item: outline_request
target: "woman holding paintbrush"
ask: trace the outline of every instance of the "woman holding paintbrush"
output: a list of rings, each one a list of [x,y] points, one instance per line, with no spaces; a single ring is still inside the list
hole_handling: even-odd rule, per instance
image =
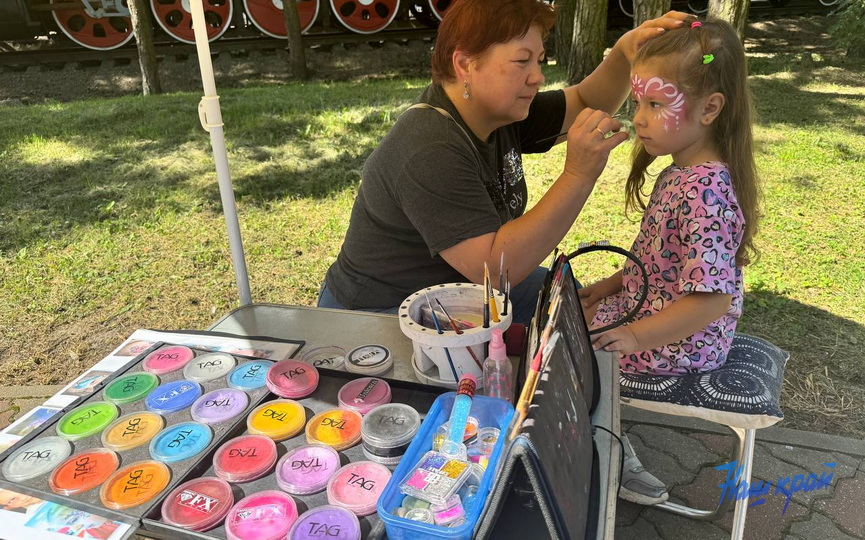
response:
[[[329,268],[317,303],[321,307],[393,312],[408,295],[431,285],[463,281],[483,283],[485,261],[494,277],[505,271],[514,285],[510,295],[515,323],[529,324],[545,272],[540,266],[572,226],[602,172],[612,149],[628,139],[612,116],[628,95],[630,63],[642,42],[681,25],[684,14],[672,12],[623,35],[594,72],[578,84],[562,90],[538,92],[543,83],[544,39],[555,23],[554,7],[536,0],[457,0],[450,6],[440,26],[432,60],[432,81],[409,110],[403,113],[367,161],[343,246],[335,263]],[[526,212],[527,188],[520,155],[542,152],[567,139],[568,148],[563,171],[537,204]]]

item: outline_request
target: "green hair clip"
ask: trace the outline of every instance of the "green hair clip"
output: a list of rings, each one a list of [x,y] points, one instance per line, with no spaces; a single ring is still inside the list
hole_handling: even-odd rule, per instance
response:
[[[714,55],[712,54],[705,54],[704,53],[702,62],[704,65],[707,64],[711,63],[714,59]]]

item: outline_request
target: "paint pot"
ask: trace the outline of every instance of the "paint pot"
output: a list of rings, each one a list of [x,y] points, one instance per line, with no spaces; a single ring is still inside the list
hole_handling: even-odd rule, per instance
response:
[[[196,422],[184,422],[170,427],[162,431],[150,442],[149,449],[150,454],[154,459],[167,463],[178,462],[195,456],[204,450],[210,443],[213,437],[211,429],[206,425]]]
[[[57,434],[70,441],[76,441],[98,433],[116,419],[118,415],[118,409],[113,403],[102,401],[98,401],[80,406],[65,414],[58,422],[56,426]]]
[[[361,540],[361,529],[359,521],[356,515],[347,509],[331,505],[324,505],[312,509],[302,514],[292,527],[286,540],[305,540],[323,538],[334,540]]]
[[[267,372],[274,363],[267,361],[260,360],[243,363],[239,365],[232,370],[228,376],[228,383],[230,387],[246,391],[254,390],[265,386]]]
[[[201,386],[195,382],[184,379],[181,379],[160,385],[149,394],[145,401],[145,405],[148,410],[164,415],[179,411],[191,405],[197,399],[201,396],[202,392]]]
[[[355,411],[340,409],[331,409],[322,412],[313,417],[306,426],[306,434],[307,442],[314,444],[318,443],[327,445],[339,451],[352,447],[360,441],[362,416]]]
[[[391,472],[385,466],[369,461],[358,461],[346,465],[339,469],[327,484],[327,497],[330,504],[346,508],[359,516],[369,515],[376,511],[376,504],[391,476]]]
[[[319,384],[319,374],[316,368],[306,363],[294,360],[284,360],[272,365],[268,371],[266,378],[266,383],[269,390],[280,397],[294,399],[303,398],[313,393]]]
[[[394,466],[398,464],[419,429],[421,421],[419,413],[409,405],[398,403],[392,403],[379,406],[372,410],[363,418],[361,430],[364,456],[368,459],[387,466]]]
[[[178,345],[161,348],[147,355],[143,360],[141,366],[146,371],[158,375],[162,375],[182,368],[195,357],[194,353],[190,348]]]
[[[115,379],[104,388],[103,395],[104,399],[108,401],[119,405],[133,402],[142,399],[155,388],[159,385],[159,380],[157,376],[151,373],[143,372],[134,372]]]
[[[72,449],[70,443],[64,438],[52,436],[33,439],[14,451],[2,464],[2,473],[7,480],[14,482],[23,482],[40,476],[52,470],[60,463],[70,456]]]
[[[393,358],[389,349],[381,345],[365,345],[356,348],[349,352],[346,358],[345,368],[350,372],[371,376],[381,375],[391,369],[393,365]]]
[[[236,364],[235,358],[229,354],[223,353],[208,353],[199,356],[187,363],[183,370],[183,374],[184,378],[200,383],[216,379],[224,376],[232,370]]]
[[[263,435],[243,435],[225,442],[216,452],[213,459],[214,471],[216,475],[227,481],[238,483],[251,481],[266,475],[277,461],[277,448],[272,439]]]
[[[342,386],[338,393],[338,401],[340,408],[356,411],[363,415],[367,413],[377,406],[391,402],[391,388],[387,382],[377,378],[367,377],[351,381]]]
[[[293,495],[307,495],[323,491],[331,477],[337,472],[341,465],[339,456],[335,450],[329,446],[318,444],[311,444],[298,447],[291,450],[280,459],[276,468],[276,477],[279,488]]]
[[[227,421],[239,415],[245,411],[249,403],[249,396],[243,391],[230,388],[221,388],[207,393],[198,398],[191,407],[191,417],[196,421],[208,424],[215,424]]]
[[[324,346],[311,349],[301,356],[301,361],[312,365],[317,368],[322,368],[338,370],[343,367],[345,360],[346,352],[343,348],[336,346]]]
[[[101,437],[102,445],[107,448],[118,452],[132,449],[148,442],[163,429],[165,421],[160,415],[146,411],[142,411],[125,415],[119,418],[103,431]]]
[[[225,530],[228,540],[280,540],[285,538],[291,527],[297,519],[298,515],[296,504],[290,495],[275,490],[270,490],[253,494],[241,500],[230,509],[225,521]]]
[[[414,508],[407,511],[403,517],[406,519],[423,523],[433,524],[435,523],[433,514],[429,508]]]
[[[49,485],[52,491],[60,495],[69,496],[87,491],[104,483],[117,469],[119,465],[119,459],[116,453],[110,450],[102,448],[97,448],[71,456],[55,468],[49,479]]]
[[[234,503],[234,498],[231,486],[224,479],[209,477],[192,479],[180,485],[169,494],[163,502],[161,509],[162,520],[167,524],[194,531],[202,532],[213,528],[223,521]]]
[[[306,421],[306,413],[304,407],[296,401],[285,399],[279,399],[263,403],[252,411],[247,418],[247,426],[250,434],[264,435],[277,442],[293,437],[302,430]]]
[[[138,506],[155,498],[168,484],[171,478],[171,470],[164,464],[157,461],[148,460],[133,463],[123,467],[107,479],[100,491],[100,497],[102,504],[108,508],[120,510]]]

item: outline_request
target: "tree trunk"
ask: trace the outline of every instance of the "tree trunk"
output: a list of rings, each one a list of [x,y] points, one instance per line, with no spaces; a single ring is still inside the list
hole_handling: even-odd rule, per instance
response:
[[[568,67],[569,52],[571,49],[573,34],[574,14],[576,0],[562,0],[556,2],[556,7],[557,19],[555,29],[555,57],[558,65]]]
[[[750,0],[709,0],[709,16],[724,20],[731,24],[739,36],[741,41],[744,43],[745,33],[747,25]]]
[[[302,42],[300,22],[295,0],[283,0],[284,9],[283,10],[288,42],[288,47],[290,55],[290,67],[291,71],[296,78],[302,80],[306,80],[308,76],[306,64],[304,47]]]
[[[634,0],[634,26],[635,28],[644,22],[652,19],[660,17],[669,11],[671,6],[671,0]]]
[[[567,59],[568,73],[568,84],[576,84],[590,74],[602,62],[605,48],[607,21],[607,0],[584,0],[577,3],[574,11],[571,44],[570,50],[563,51],[563,57]]]
[[[143,0],[128,0],[128,7],[137,46],[142,82],[143,95],[162,94],[161,86],[157,66],[155,51],[153,43],[153,33],[149,9]]]

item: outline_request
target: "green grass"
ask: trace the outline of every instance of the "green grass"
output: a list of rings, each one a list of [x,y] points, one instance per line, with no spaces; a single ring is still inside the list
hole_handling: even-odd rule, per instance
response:
[[[199,93],[0,108],[0,334],[0,385],[66,382],[97,361],[136,328],[203,329],[238,303],[208,135],[200,129],[196,109]],[[753,86],[757,101],[758,164],[765,183],[765,217],[758,240],[763,258],[746,269],[746,306],[739,330],[762,336],[792,352],[785,385],[786,426],[858,436],[865,434],[865,258],[861,233],[865,218],[865,77],[862,63],[824,58],[805,68],[794,55],[753,58]],[[296,84],[220,92],[231,169],[244,240],[254,301],[312,305],[324,273],[339,250],[365,157],[427,81],[395,79],[357,82]],[[623,184],[629,154],[624,146],[615,152],[587,207],[561,247],[572,250],[581,241],[606,238],[621,246],[629,247],[639,224],[623,215]],[[532,202],[536,201],[561,170],[564,147],[524,159]],[[579,260],[574,272],[584,283],[612,272],[620,262],[612,256]],[[562,72],[551,66],[546,74],[549,86],[562,86]]]

